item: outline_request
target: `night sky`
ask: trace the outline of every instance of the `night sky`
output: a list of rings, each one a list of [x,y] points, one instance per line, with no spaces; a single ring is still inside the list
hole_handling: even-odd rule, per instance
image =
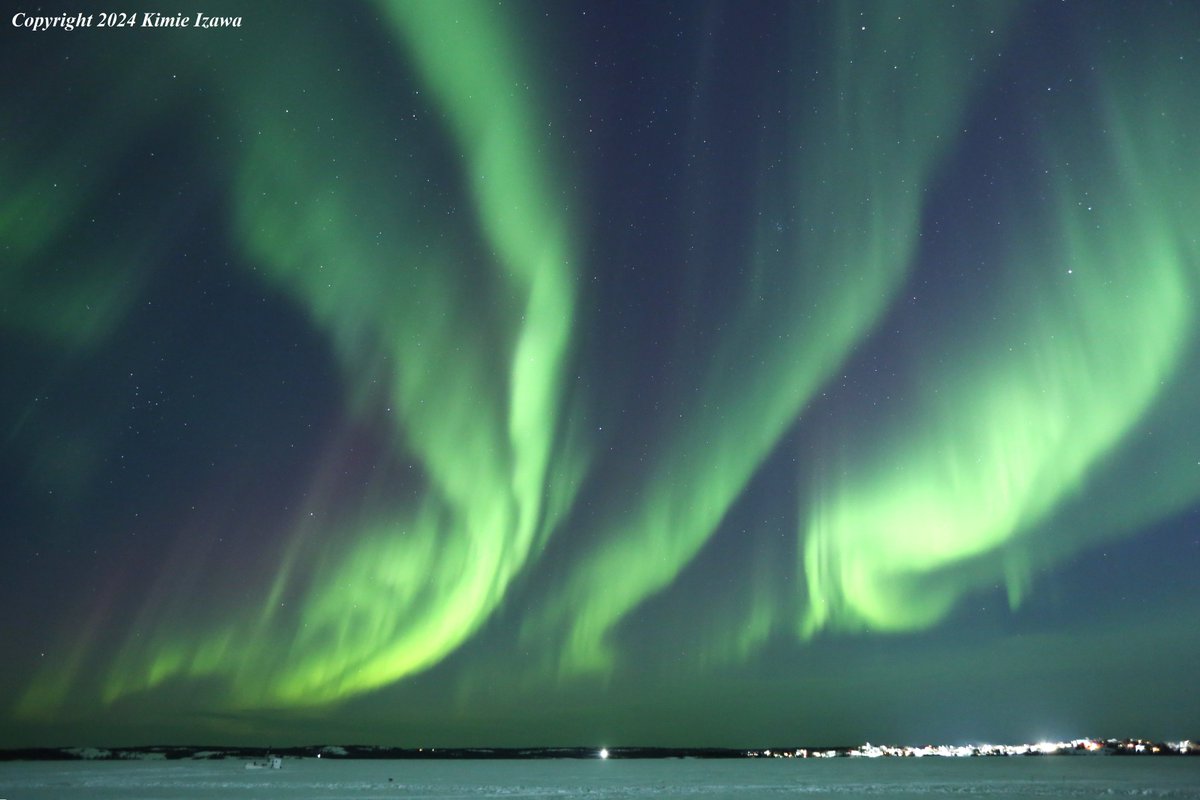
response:
[[[1200,5],[1188,2],[407,2],[220,5],[123,10],[243,15],[241,28],[29,30],[12,19],[75,9],[12,5],[0,41],[0,745],[360,742],[407,746],[1025,741],[1072,736],[1197,737],[1200,699]]]

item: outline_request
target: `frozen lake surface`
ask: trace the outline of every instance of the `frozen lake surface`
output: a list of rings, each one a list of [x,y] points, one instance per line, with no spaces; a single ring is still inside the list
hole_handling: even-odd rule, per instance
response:
[[[1200,798],[1200,758],[1045,757],[996,759],[670,760],[398,761],[287,759],[282,770],[249,771],[240,761],[29,762],[0,763],[0,797],[4,800],[71,798],[138,800],[188,798],[684,798],[838,798],[855,797],[1086,798]]]

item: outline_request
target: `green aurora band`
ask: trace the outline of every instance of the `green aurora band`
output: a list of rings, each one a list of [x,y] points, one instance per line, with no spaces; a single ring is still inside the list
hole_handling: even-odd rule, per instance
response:
[[[38,338],[65,350],[86,351],[106,341],[143,288],[149,262],[160,253],[161,240],[143,235],[145,230],[168,226],[173,214],[181,213],[180,203],[161,200],[168,187],[157,185],[156,203],[140,221],[124,218],[103,207],[102,188],[120,172],[120,160],[136,148],[132,143],[140,128],[173,112],[176,101],[150,111],[140,106],[141,92],[167,89],[162,78],[138,75],[134,64],[118,64],[105,91],[82,97],[69,112],[91,122],[84,128],[56,116],[46,119],[19,117],[25,136],[12,137],[0,151],[0,184],[6,188],[0,206],[0,240],[5,243],[6,263],[0,271],[0,296],[21,299],[5,305],[0,320],[0,330]],[[39,269],[45,263],[71,263],[70,271]]]
[[[1057,111],[1045,163],[1076,165],[1053,179],[1055,229],[1036,237],[1037,221],[1025,219],[1026,236],[1007,257],[1003,290],[990,321],[976,319],[946,341],[968,343],[969,353],[925,352],[916,409],[865,459],[856,458],[844,477],[816,489],[801,536],[808,608],[800,627],[806,637],[825,627],[895,631],[927,628],[945,617],[963,595],[1003,580],[1014,608],[1028,587],[1035,553],[1063,558],[1095,540],[1170,514],[1198,496],[1196,480],[1183,478],[1136,499],[1121,491],[1117,502],[1091,500],[1086,525],[1078,508],[1046,524],[1054,511],[1087,487],[1090,475],[1134,436],[1165,391],[1182,378],[1191,389],[1174,389],[1194,398],[1195,302],[1200,251],[1192,227],[1200,183],[1181,147],[1200,120],[1170,74],[1175,67],[1160,54],[1137,85],[1109,77],[1102,114],[1069,105]],[[1180,437],[1174,447],[1195,446],[1189,422],[1194,409],[1168,410],[1158,425]],[[1094,142],[1080,118],[1109,130],[1109,138]],[[1152,137],[1139,131],[1142,120],[1155,120]],[[1042,539],[1034,549],[1025,541],[1036,534]],[[946,367],[973,362],[974,370]]]
[[[331,95],[293,100],[331,112],[327,135],[357,143],[334,145],[339,158],[328,158],[328,143],[304,134],[275,109],[289,92],[269,75],[243,91],[244,108],[272,110],[250,118],[237,194],[243,199],[238,222],[249,254],[271,281],[295,298],[332,341],[359,414],[383,413],[391,428],[394,450],[419,464],[425,485],[415,500],[398,508],[393,498],[407,489],[393,480],[371,486],[353,518],[340,520],[337,535],[311,521],[330,518],[318,499],[301,515],[275,580],[256,615],[232,614],[194,634],[179,631],[182,598],[169,592],[149,603],[134,627],[139,633],[118,656],[103,687],[106,702],[178,679],[222,678],[232,707],[317,705],[382,686],[433,665],[465,640],[487,618],[568,501],[584,460],[558,450],[557,437],[570,428],[560,417],[562,378],[573,318],[574,282],[564,202],[551,183],[563,173],[531,100],[533,79],[504,30],[514,22],[484,4],[463,5],[451,21],[433,4],[383,4],[399,39],[435,95],[465,159],[483,240],[461,245],[462,235],[437,218],[453,208],[428,209],[415,192],[429,177],[379,131],[355,118],[354,105]],[[333,69],[318,54],[305,49],[303,62],[289,55],[289,41],[280,37],[276,63],[289,63],[288,84],[306,69],[309,86]],[[62,694],[64,680],[33,691],[23,704],[31,710]],[[381,172],[372,158],[389,152],[394,167]],[[310,196],[309,205],[282,200]],[[318,477],[312,495],[323,495]]]
[[[869,334],[906,276],[916,246],[924,195],[969,99],[967,91],[986,59],[972,60],[981,31],[1002,27],[1009,12],[1001,3],[951,13],[942,8],[914,8],[898,23],[883,6],[869,6],[859,15],[847,5],[830,10],[825,25],[839,34],[815,70],[832,76],[814,100],[798,90],[788,109],[794,140],[787,145],[796,161],[779,179],[762,186],[764,209],[753,209],[740,224],[752,239],[748,276],[726,317],[726,328],[666,427],[655,432],[659,457],[645,477],[644,501],[618,509],[590,550],[578,559],[563,586],[554,586],[547,601],[548,617],[528,624],[526,637],[542,636],[548,624],[567,627],[560,667],[564,673],[609,671],[614,662],[604,640],[616,623],[652,595],[668,587],[716,532],[728,510],[800,412],[865,335]],[[776,600],[760,596],[748,619],[739,621],[727,651],[743,657],[771,633]],[[797,221],[783,244],[772,238],[761,220],[787,217],[791,208]],[[894,69],[897,52],[910,55],[902,78]]]
[[[795,74],[821,73],[823,82],[787,84],[785,166],[757,178],[758,203],[742,219],[681,222],[678,239],[707,226],[737,240],[742,264],[706,263],[712,271],[744,270],[744,278],[712,313],[714,334],[677,339],[671,390],[639,450],[648,457],[614,480],[624,494],[592,517],[576,513],[594,463],[587,404],[570,376],[596,372],[580,342],[591,319],[583,302],[588,238],[572,160],[545,75],[554,74],[519,15],[487,3],[376,3],[394,59],[389,76],[416,110],[401,130],[369,114],[378,76],[367,66],[345,68],[335,42],[313,45],[299,20],[220,70],[230,92],[208,102],[233,135],[216,149],[229,166],[233,240],[266,289],[303,311],[338,367],[347,413],[265,573],[238,601],[214,597],[211,562],[170,566],[149,589],[114,655],[99,645],[101,622],[69,635],[55,668],[41,671],[16,705],[23,717],[52,717],[70,704],[108,706],[194,685],[208,705],[231,710],[320,708],[395,684],[439,665],[505,612],[515,626],[486,632],[539,667],[532,683],[620,675],[623,623],[677,585],[713,541],[762,468],[890,312],[914,271],[929,197],[960,154],[958,138],[1020,13],[1006,4],[909,7],[837,5],[819,11],[825,44],[796,55]],[[1020,210],[987,314],[931,322],[936,341],[917,354],[910,398],[862,424],[875,435],[799,462],[800,506],[783,560],[750,536],[749,576],[730,569],[732,587],[713,594],[702,643],[717,660],[744,663],[776,637],[807,642],[826,632],[909,632],[935,627],[966,597],[1003,583],[1014,608],[1031,589],[1035,571],[1178,511],[1200,497],[1195,478],[1123,486],[1122,465],[1152,460],[1183,476],[1200,444],[1193,428],[1200,250],[1194,233],[1200,115],[1166,55],[1152,57],[1137,81],[1121,71],[1121,54],[1102,51],[1095,92],[1037,122],[1052,214]],[[122,140],[171,113],[168,109],[130,118],[100,105],[64,148],[84,153],[98,177],[60,196],[42,191],[59,165],[48,164],[0,202],[0,231],[20,266],[0,272],[0,289],[28,302],[0,317],[6,332],[43,340],[71,357],[97,347],[134,304],[162,242],[152,234],[125,244],[64,234],[118,166]],[[386,462],[349,503],[338,477],[349,442],[365,430],[378,440]],[[36,264],[94,254],[71,279],[46,279]],[[5,152],[0,177],[11,178],[30,154]],[[1079,119],[1100,116],[1107,135],[1088,135]],[[765,108],[782,89],[759,86]],[[1151,440],[1147,428],[1186,432]]]

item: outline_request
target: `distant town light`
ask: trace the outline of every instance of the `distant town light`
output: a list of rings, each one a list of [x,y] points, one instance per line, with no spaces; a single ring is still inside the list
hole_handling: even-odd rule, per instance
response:
[[[602,759],[609,759],[609,752],[606,748],[602,748],[599,753],[599,757]]]

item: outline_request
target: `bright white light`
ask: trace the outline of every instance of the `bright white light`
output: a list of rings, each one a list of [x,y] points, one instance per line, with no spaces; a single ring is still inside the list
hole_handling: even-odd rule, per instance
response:
[[[609,756],[609,752],[606,748],[602,748],[599,753],[599,757],[602,759],[607,759]]]

